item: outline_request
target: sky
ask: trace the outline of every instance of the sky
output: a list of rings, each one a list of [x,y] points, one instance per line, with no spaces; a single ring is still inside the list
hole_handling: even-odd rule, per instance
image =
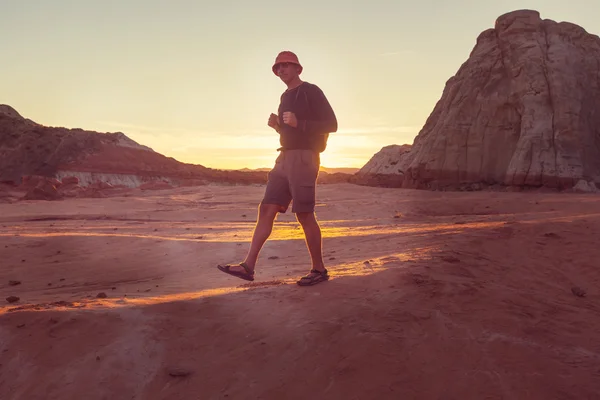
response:
[[[519,9],[535,9],[546,19],[576,23],[592,34],[600,35],[600,0],[493,1],[469,0],[356,0],[307,0],[299,1],[235,0],[70,0],[0,0],[0,104],[9,104],[23,116],[44,125],[108,132],[123,132],[132,139],[178,161],[225,169],[271,167],[277,154],[280,136],[266,125],[270,112],[276,113],[280,96],[286,87],[270,70],[276,55],[284,49],[296,52],[304,68],[301,78],[322,88],[338,117],[339,131],[330,135],[327,149],[320,157],[325,167],[361,167],[385,145],[411,144],[441,96],[445,83],[467,59],[480,32],[493,27],[497,16]]]

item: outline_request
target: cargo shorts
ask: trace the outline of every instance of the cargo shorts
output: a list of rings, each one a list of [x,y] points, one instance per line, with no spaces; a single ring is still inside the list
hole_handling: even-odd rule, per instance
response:
[[[320,157],[319,153],[312,150],[295,149],[293,150],[282,150],[276,160],[274,166],[268,174],[268,179],[262,204],[275,204],[280,206],[280,212],[285,213],[292,202],[292,213],[307,212],[314,212],[316,200],[316,183],[319,171],[320,163]]]

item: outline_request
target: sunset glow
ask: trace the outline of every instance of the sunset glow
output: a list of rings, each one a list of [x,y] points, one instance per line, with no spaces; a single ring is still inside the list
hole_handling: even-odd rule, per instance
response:
[[[0,44],[11,61],[0,64],[0,104],[12,105],[23,116],[44,125],[110,132],[121,131],[136,141],[183,162],[225,169],[271,167],[279,146],[278,134],[266,126],[268,115],[276,110],[285,85],[270,71],[275,55],[283,49],[295,50],[304,66],[303,79],[321,87],[335,110],[340,130],[332,134],[321,164],[327,167],[360,167],[385,145],[412,143],[440,97],[445,84],[467,58],[481,32],[493,26],[498,15],[520,8],[537,8],[545,18],[571,21],[598,35],[600,28],[596,15],[600,15],[600,3],[582,0],[566,3],[555,0],[506,1],[493,3],[462,0],[451,2],[373,1],[341,6],[339,2],[276,3],[264,0],[257,2],[151,2],[135,0],[123,2],[76,2],[57,0],[53,2],[31,1],[4,1],[0,18]]]

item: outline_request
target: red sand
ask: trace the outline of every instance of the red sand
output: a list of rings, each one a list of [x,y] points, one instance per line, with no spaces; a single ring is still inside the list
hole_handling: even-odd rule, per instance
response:
[[[600,391],[600,267],[600,196],[532,193],[447,193],[362,187],[344,184],[320,187],[318,213],[323,229],[326,261],[334,279],[311,288],[298,287],[292,283],[310,267],[302,232],[293,215],[281,215],[260,259],[256,282],[250,284],[217,271],[216,263],[240,261],[247,250],[263,188],[206,186],[133,193],[133,197],[74,199],[54,202],[28,201],[0,205],[0,398],[4,400],[65,399],[578,399],[597,398]],[[574,296],[571,289],[576,286],[586,291],[585,297]],[[21,300],[10,305],[4,299],[12,294]],[[169,376],[175,367],[189,376]],[[20,280],[21,285],[9,286],[9,280]],[[106,299],[95,298],[102,291]]]

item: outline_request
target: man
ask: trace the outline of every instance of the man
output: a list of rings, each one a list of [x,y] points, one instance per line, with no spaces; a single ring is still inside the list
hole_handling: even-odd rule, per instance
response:
[[[324,265],[322,253],[322,240],[321,231],[315,215],[316,183],[320,165],[320,153],[325,150],[329,133],[338,131],[337,120],[333,110],[321,89],[317,86],[299,79],[303,69],[295,54],[289,51],[282,51],[276,58],[272,70],[287,86],[287,90],[281,95],[278,115],[271,113],[267,125],[280,134],[280,153],[273,168],[269,173],[267,185],[264,196],[259,206],[258,219],[253,235],[251,246],[244,261],[238,264],[218,266],[221,271],[243,279],[253,281],[257,259],[262,248],[272,231],[274,221],[278,213],[285,213],[293,201],[292,211],[303,229],[307,246],[312,260],[312,267],[309,273],[297,282],[301,286],[313,285],[329,279],[328,272]]]

